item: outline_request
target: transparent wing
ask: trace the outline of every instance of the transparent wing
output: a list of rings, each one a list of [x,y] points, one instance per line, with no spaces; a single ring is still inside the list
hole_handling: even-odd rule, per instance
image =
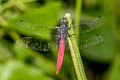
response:
[[[83,33],[88,32],[97,28],[101,26],[104,22],[104,18],[100,16],[97,17],[96,17],[89,19],[82,19],[80,23],[80,29],[81,33]]]
[[[23,47],[23,46],[21,42],[21,41],[26,45],[24,46],[25,48],[29,48],[40,51],[47,51],[51,48],[50,47],[49,43],[48,43],[45,41],[38,39],[36,39],[32,37],[24,37],[17,40],[17,46],[19,43],[19,46],[22,46]]]
[[[85,48],[93,46],[98,44],[102,42],[103,42],[103,37],[97,34],[90,34],[86,35],[81,35],[80,38],[80,43],[79,48],[81,49],[85,49]]]
[[[99,35],[95,34],[89,34],[91,35],[87,35],[85,36],[81,35],[80,40],[79,49],[82,50],[86,49],[86,48],[94,46],[99,44],[103,42],[103,37]],[[69,50],[69,46],[67,42],[66,46],[66,50]]]
[[[32,37],[23,37],[19,39],[16,41],[17,46],[28,48],[30,48],[34,50],[41,51],[50,51],[50,43],[45,40],[40,39],[36,39]]]
[[[79,44],[80,49],[85,49],[85,48],[93,46],[98,44],[102,42],[103,42],[103,37],[97,34],[97,30],[94,30],[101,26],[104,22],[104,18],[100,16],[97,16],[99,17],[95,17],[90,19],[85,19],[81,21],[80,28],[81,33],[80,34],[80,46]]]
[[[49,41],[41,39],[37,39],[34,37],[23,37],[19,39],[16,41],[17,46],[21,46],[27,48],[29,48],[40,51],[49,51],[50,49],[50,45]],[[18,26],[16,27],[21,27],[22,28],[26,27],[33,28],[38,30],[42,30],[40,32],[44,31],[43,32],[43,34],[41,34],[42,37],[46,35],[50,35],[51,36],[46,39],[49,39],[54,40],[55,43],[59,42],[56,40],[58,39],[57,36],[57,29],[60,27],[49,26],[45,26],[38,24],[37,24],[30,22],[22,20],[18,20],[20,21],[17,21],[16,25]],[[47,30],[49,30],[52,29],[51,33],[52,32],[51,34],[47,34]],[[44,29],[46,30],[43,30]],[[26,45],[23,45],[24,44]]]
[[[51,47],[51,46],[50,43],[51,45],[50,41],[54,42],[56,44],[53,44],[57,47],[55,48],[58,48],[58,45],[59,39],[58,39],[56,30],[53,30],[49,39],[38,39],[34,37],[22,37],[16,41],[17,46],[28,48],[29,48],[39,51],[50,51]]]
[[[36,28],[39,29],[37,28],[44,29],[48,29],[46,28],[51,29],[49,28],[53,29],[52,28],[58,29],[60,27],[56,26],[48,26],[37,24],[30,22],[28,22],[24,20],[21,20],[17,21],[16,25],[19,27],[32,26],[32,28]]]
[[[80,49],[84,49],[88,47],[96,45],[102,42],[103,41],[103,37],[97,34],[96,29],[101,26],[102,26],[102,25],[104,22],[105,21],[103,17],[99,16],[97,17],[92,18],[88,19],[85,19],[83,18],[80,23],[80,25],[73,25],[76,26],[80,26],[80,43],[79,47]]]

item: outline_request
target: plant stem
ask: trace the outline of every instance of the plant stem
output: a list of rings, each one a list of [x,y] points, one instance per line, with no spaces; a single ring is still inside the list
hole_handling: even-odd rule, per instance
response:
[[[78,80],[87,80],[85,74],[82,62],[79,50],[76,39],[75,40],[75,35],[71,35],[73,36],[67,38],[68,40],[69,45],[72,59],[73,61],[74,66]],[[70,14],[66,14],[65,17],[67,18],[68,22],[68,27],[70,28],[68,32],[71,34],[69,35],[74,34],[75,34],[74,31],[71,18]]]
[[[76,5],[75,18],[75,24],[79,25],[80,24],[80,20],[81,16],[80,18],[82,4],[82,0],[76,0]],[[79,43],[79,38],[80,30],[79,26],[76,26],[75,28],[76,38],[77,36],[77,40]]]

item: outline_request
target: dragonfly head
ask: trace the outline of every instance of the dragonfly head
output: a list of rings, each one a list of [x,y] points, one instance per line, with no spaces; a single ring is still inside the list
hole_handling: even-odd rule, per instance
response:
[[[60,24],[68,24],[68,20],[65,18],[63,18],[59,20]]]

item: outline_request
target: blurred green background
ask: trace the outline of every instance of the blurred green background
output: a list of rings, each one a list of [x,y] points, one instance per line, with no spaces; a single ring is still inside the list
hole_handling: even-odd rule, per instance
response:
[[[0,0],[0,80],[77,80],[76,74],[74,68],[72,61],[71,56],[69,51],[66,51],[65,54],[63,64],[61,69],[59,75],[56,75],[56,73],[57,50],[54,49],[54,42],[51,41],[53,40],[49,40],[50,36],[51,30],[41,30],[40,28],[34,27],[32,27],[29,23],[28,26],[23,25],[22,27],[20,27],[16,26],[18,20],[24,20],[28,22],[43,25],[50,25],[55,26],[60,23],[57,21],[67,13],[71,13],[74,22],[75,18],[75,16],[76,4],[77,0]],[[94,46],[92,46],[83,50],[80,50],[87,78],[87,80],[120,80],[120,34],[120,21],[120,0],[82,0],[82,5],[80,3],[79,6],[83,6],[82,7],[80,16],[84,18],[84,16],[89,17],[103,16],[105,20],[104,23],[97,31],[103,38],[103,42]],[[22,47],[16,45],[16,41],[23,35],[26,36],[30,36],[43,39],[44,40],[51,42],[53,45],[50,51],[42,52],[44,51],[38,51]],[[77,18],[81,18],[78,15]]]

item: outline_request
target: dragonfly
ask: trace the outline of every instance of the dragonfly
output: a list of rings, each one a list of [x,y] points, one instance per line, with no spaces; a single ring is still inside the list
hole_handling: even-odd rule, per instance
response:
[[[102,36],[99,35],[95,33],[90,33],[94,30],[101,26],[104,22],[104,18],[100,16],[97,17],[85,20],[81,20],[80,25],[76,25],[76,26],[80,26],[80,44],[79,48],[82,49],[84,49],[90,46],[91,46],[101,43],[103,40]],[[60,23],[59,27],[49,27],[51,26],[44,27],[38,24],[36,25],[32,25],[35,26],[36,26],[40,28],[51,28],[55,29],[55,33],[53,33],[51,37],[52,37],[54,41],[56,38],[56,41],[58,45],[56,46],[59,50],[58,51],[57,66],[56,74],[58,74],[60,69],[61,69],[62,64],[65,50],[65,46],[67,51],[68,49],[69,51],[69,47],[67,46],[65,45],[67,45],[66,42],[67,37],[73,36],[71,35],[73,34],[69,34],[68,30],[71,28],[68,28],[68,20],[65,18],[63,18],[59,20],[59,24]],[[23,42],[26,46],[24,47],[29,48],[40,51],[49,51],[51,46],[50,45],[47,41],[43,41],[42,39],[38,39],[31,37],[20,37],[22,38],[18,39],[16,43],[19,43],[20,41],[24,41]],[[24,20],[21,20],[17,22],[17,26],[20,27],[26,23]]]

